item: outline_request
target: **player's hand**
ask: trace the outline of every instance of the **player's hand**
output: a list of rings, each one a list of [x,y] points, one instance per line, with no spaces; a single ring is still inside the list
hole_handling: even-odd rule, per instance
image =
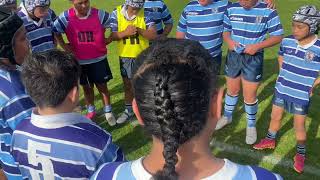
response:
[[[126,28],[125,32],[127,36],[132,36],[136,34],[137,32],[137,28],[135,26],[131,25],[130,25]]]
[[[314,87],[312,87],[309,93],[311,98],[313,95]]]
[[[113,40],[112,37],[109,37],[105,39],[106,45],[110,44]]]
[[[251,45],[246,45],[244,52],[245,54],[254,55],[261,49],[257,46],[259,45],[253,44],[249,44]]]
[[[233,50],[231,51],[235,50],[235,47],[240,45],[239,44],[239,43],[235,41],[232,40],[227,43],[228,45],[229,50]]]
[[[275,0],[263,0],[269,5],[267,7],[271,9],[276,9],[276,7]]]

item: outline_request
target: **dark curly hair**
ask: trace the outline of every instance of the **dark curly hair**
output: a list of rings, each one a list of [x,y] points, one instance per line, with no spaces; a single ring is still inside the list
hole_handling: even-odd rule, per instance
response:
[[[178,175],[175,170],[175,166],[178,160],[176,153],[179,146],[199,134],[205,125],[207,120],[211,97],[216,92],[217,84],[217,65],[214,61],[209,53],[198,42],[187,40],[168,39],[155,42],[148,48],[140,54],[136,61],[135,72],[133,79],[134,94],[141,116],[144,121],[144,129],[150,134],[160,139],[164,144],[164,148],[163,155],[165,160],[165,164],[162,171],[157,172],[153,178],[156,180],[173,180],[178,179]]]

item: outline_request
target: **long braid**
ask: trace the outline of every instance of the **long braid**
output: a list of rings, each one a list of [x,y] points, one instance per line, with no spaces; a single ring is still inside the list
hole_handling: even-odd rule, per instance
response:
[[[173,71],[169,69],[170,67],[165,66],[160,68],[162,72],[156,75],[155,99],[155,108],[156,116],[161,128],[162,140],[164,144],[164,148],[163,155],[165,160],[165,164],[162,171],[157,172],[157,173],[154,177],[155,180],[178,180],[178,175],[175,170],[175,166],[178,161],[178,158],[176,154],[179,146],[180,137],[179,139],[180,129],[179,124],[175,121],[176,115],[174,111],[174,105],[171,99],[171,96],[168,90],[168,86],[170,75]]]
[[[135,63],[133,82],[134,95],[138,106],[138,109],[144,122],[144,130],[151,135],[162,141],[164,146],[163,155],[165,162],[163,169],[157,172],[152,178],[156,180],[177,180],[179,176],[175,169],[178,160],[177,151],[180,146],[201,132],[207,121],[211,96],[215,92],[216,86],[216,72],[217,67],[208,51],[204,49],[202,45],[195,41],[185,40],[168,39],[156,42],[140,54]]]

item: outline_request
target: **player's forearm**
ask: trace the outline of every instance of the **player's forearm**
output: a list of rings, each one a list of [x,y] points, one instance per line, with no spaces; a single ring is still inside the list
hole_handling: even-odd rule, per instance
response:
[[[142,28],[137,28],[137,31],[140,35],[149,40],[154,40],[157,36],[156,30],[155,27],[150,27],[152,28],[148,28],[147,30],[140,29]]]
[[[164,36],[168,36],[172,30],[173,28],[173,24],[166,24],[164,29],[163,34]]]
[[[183,32],[176,32],[176,39],[185,39],[185,33]]]
[[[257,44],[260,50],[261,49],[262,49],[274,46],[274,45],[278,44],[282,41],[283,37],[284,36],[270,36],[269,38]]]
[[[105,42],[107,46],[109,44],[113,41],[112,37],[112,34],[110,34],[108,38],[105,38]]]
[[[279,56],[278,59],[279,67],[279,71],[281,69],[283,62],[283,56]]]
[[[314,84],[314,87],[317,87],[320,83],[320,75],[316,80]]]
[[[66,44],[62,36],[62,34],[56,33],[55,34],[55,38],[58,44],[65,50],[66,48],[65,49]]]
[[[122,39],[126,37],[127,37],[127,33],[124,31],[120,32],[112,32],[111,37],[113,40],[117,40],[117,41]]]
[[[223,32],[223,39],[228,45],[230,47],[233,41],[231,38],[231,33],[229,32]]]

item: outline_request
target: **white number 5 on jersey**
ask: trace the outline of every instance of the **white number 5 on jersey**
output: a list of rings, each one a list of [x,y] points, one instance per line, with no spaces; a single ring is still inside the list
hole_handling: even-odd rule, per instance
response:
[[[42,173],[45,180],[54,180],[54,170],[53,165],[50,159],[40,154],[37,154],[37,152],[43,152],[50,153],[51,151],[51,146],[50,144],[46,144],[33,141],[29,139],[28,142],[28,158],[29,164],[33,165],[34,166],[38,166],[40,163],[42,167],[42,171],[34,170],[30,170],[30,174],[31,174],[33,180],[40,180],[40,173]]]

